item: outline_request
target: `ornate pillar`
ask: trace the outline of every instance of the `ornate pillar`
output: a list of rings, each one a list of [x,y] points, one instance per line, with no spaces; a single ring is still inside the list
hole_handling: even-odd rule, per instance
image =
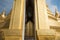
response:
[[[23,23],[24,19],[23,21],[24,13],[24,1],[22,0],[15,0],[14,3],[14,5],[12,11],[10,24],[10,28],[8,29],[22,29]]]
[[[36,19],[38,23],[39,29],[49,29],[48,22],[48,17],[46,7],[45,0],[35,0],[35,5],[36,9],[35,7],[35,12],[36,16],[35,14],[36,18]]]
[[[46,1],[45,3],[46,0],[35,0],[35,23],[36,27],[37,35],[39,39],[40,40],[47,40],[44,38],[50,39],[48,38],[50,37],[54,37],[52,35],[56,34],[55,33],[52,29],[51,31],[48,23],[48,17],[46,5]],[[49,35],[49,37],[48,36],[46,35]]]
[[[14,37],[20,40],[23,40],[22,35],[23,37],[23,32],[24,20],[24,6],[25,8],[24,2],[26,1],[22,0],[14,0],[13,8],[12,11],[10,24],[9,28],[12,32],[10,33],[14,34],[13,33],[17,36],[16,37],[12,35]]]

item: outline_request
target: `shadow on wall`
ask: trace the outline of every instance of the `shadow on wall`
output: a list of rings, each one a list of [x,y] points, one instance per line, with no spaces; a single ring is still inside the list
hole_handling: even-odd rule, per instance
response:
[[[0,31],[0,40],[5,40],[3,31]]]

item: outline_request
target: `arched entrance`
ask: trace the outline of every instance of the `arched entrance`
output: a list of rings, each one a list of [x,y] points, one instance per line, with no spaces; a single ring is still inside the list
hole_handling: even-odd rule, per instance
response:
[[[35,39],[35,27],[34,24],[35,26],[34,18],[35,20],[34,15],[35,15],[34,12],[34,0],[26,0],[26,7],[25,11],[26,9],[25,18],[25,40],[30,40]]]

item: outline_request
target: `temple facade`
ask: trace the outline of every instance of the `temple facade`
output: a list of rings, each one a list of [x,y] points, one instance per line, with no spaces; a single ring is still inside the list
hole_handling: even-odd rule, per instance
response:
[[[46,4],[46,0],[14,0],[12,9],[11,9],[10,13],[8,14],[8,16],[3,15],[5,14],[5,11],[3,11],[2,15],[0,15],[0,17],[4,18],[2,20],[4,20],[3,22],[2,21],[0,21],[0,26],[2,22],[2,27],[0,27],[1,28],[1,32],[0,33],[3,34],[3,35],[1,35],[2,39],[4,39],[4,40],[60,40],[60,15],[59,12],[57,10],[55,11],[55,15],[50,10]],[[0,20],[2,19],[0,18]],[[4,36],[3,35],[4,35]],[[3,37],[2,36],[3,36]]]

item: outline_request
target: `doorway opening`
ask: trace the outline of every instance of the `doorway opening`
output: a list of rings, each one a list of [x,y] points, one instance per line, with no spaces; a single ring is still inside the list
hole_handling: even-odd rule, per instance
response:
[[[26,0],[26,7],[25,11],[26,9],[25,18],[25,35],[24,39],[27,40],[29,40],[32,39],[30,40],[35,39],[35,25],[34,27],[35,23],[35,20],[34,15],[35,17],[34,10],[34,0]]]

